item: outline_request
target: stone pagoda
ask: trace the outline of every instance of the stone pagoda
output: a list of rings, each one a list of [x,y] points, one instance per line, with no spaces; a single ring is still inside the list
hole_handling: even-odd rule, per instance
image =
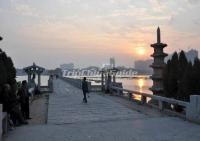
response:
[[[150,67],[154,68],[153,69],[153,76],[152,74],[151,78],[153,81],[153,85],[150,89],[153,93],[154,95],[158,95],[162,96],[163,94],[164,89],[163,86],[163,71],[165,64],[164,59],[167,55],[167,54],[163,52],[164,47],[168,46],[166,45],[168,44],[161,43],[161,40],[160,29],[158,26],[157,33],[157,43],[151,44],[151,48],[152,47],[154,48],[154,52],[151,56],[154,58],[154,62],[153,63]]]

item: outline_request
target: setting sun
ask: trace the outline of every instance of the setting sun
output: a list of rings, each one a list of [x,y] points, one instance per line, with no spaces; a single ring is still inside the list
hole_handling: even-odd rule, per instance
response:
[[[140,55],[144,55],[145,53],[145,49],[143,47],[139,47],[137,50],[137,53]]]

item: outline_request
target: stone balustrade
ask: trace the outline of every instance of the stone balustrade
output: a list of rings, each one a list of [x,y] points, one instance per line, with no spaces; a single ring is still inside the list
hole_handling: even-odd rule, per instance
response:
[[[190,98],[190,102],[187,102],[174,99],[170,98],[163,97],[161,96],[144,93],[136,91],[129,90],[118,87],[114,85],[111,85],[110,89],[110,93],[115,94],[119,96],[126,97],[130,100],[133,100],[134,95],[138,95],[142,97],[141,98],[140,103],[150,105],[157,108],[161,111],[167,111],[172,112],[179,116],[186,118],[187,120],[195,122],[200,123],[200,95],[191,95]],[[69,83],[78,88],[81,88],[82,81],[81,79],[65,78],[60,78],[63,80]],[[92,86],[90,81],[89,83],[88,81],[90,91],[101,91],[101,86]],[[181,113],[174,111],[171,110],[171,108],[169,108],[169,106],[180,107],[183,109],[183,112]],[[150,102],[148,102],[148,99],[151,99],[152,101],[156,101],[157,104],[153,104]],[[166,104],[168,105],[167,107]]]
[[[187,120],[192,121],[198,123],[200,123],[200,95],[191,95],[190,98],[190,102],[187,102],[174,99],[150,94],[138,92],[139,91],[134,91],[121,88],[112,86],[111,89],[112,90],[111,92],[118,95],[126,97],[130,100],[132,100],[133,95],[139,95],[141,96],[141,100],[140,103],[143,104],[150,104],[147,102],[147,98],[149,98],[152,100],[157,101],[158,105],[157,106],[158,109],[162,111],[163,110],[166,108],[167,109],[165,106],[167,102],[170,105],[176,106],[180,106],[184,108],[185,110],[185,115],[183,115]],[[180,115],[179,113],[178,115]]]

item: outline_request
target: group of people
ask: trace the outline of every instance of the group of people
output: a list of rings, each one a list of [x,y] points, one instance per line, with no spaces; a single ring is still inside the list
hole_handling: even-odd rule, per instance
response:
[[[28,90],[28,88],[27,81],[25,80],[20,84],[19,82],[17,86],[17,82],[14,86],[8,85],[10,84],[5,84],[1,93],[1,99],[0,103],[3,104],[3,112],[7,112],[8,114],[9,120],[9,124],[11,124],[11,126],[19,126],[23,124],[28,124],[27,120],[32,119],[30,118],[29,107],[29,98],[30,94]]]

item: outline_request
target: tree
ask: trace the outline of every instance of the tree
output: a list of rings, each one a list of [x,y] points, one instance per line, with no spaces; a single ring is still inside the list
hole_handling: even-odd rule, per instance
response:
[[[191,91],[194,84],[194,82],[192,76],[192,64],[193,63],[189,62],[184,73],[182,80],[182,92],[179,98],[180,100],[189,101],[189,96],[191,95]]]
[[[4,58],[5,56],[1,50],[0,51],[0,84],[1,86],[7,82],[7,73],[4,63],[3,59],[4,61],[5,59]]]
[[[183,50],[180,52],[178,63],[178,72],[179,76],[178,74],[179,80],[182,78],[185,71],[186,67],[188,63],[187,59]]]
[[[200,61],[197,57],[194,61],[193,69],[191,70],[193,70],[192,74],[192,78],[194,82],[193,81],[194,84],[192,88],[192,93],[195,94],[199,94],[200,96]]]
[[[7,78],[7,82],[12,85],[13,84],[15,83],[16,74],[16,70],[14,66],[11,58],[9,57],[7,57],[5,61],[5,66],[8,74]]]
[[[5,52],[3,52],[0,48],[0,98],[1,96],[3,85],[7,83],[11,85],[11,88],[13,84],[14,86],[16,82],[15,77],[16,79],[16,70],[13,63],[11,58],[7,56]]]
[[[172,57],[171,62],[170,61],[168,68],[169,66],[168,81],[168,92],[167,97],[176,97],[177,92],[178,88],[178,56],[177,52],[175,52]]]
[[[171,60],[168,60],[167,63],[164,68],[163,75],[163,80],[164,92],[164,96],[168,97],[172,97],[169,92],[170,91],[169,88],[169,76],[168,78],[170,70]]]
[[[181,96],[183,92],[183,86],[184,88],[183,83],[183,81],[182,83],[183,79],[183,76],[185,72],[186,68],[188,64],[187,58],[186,57],[184,51],[181,51],[179,56],[178,71],[178,91],[176,97],[176,99],[181,99],[182,96]]]

